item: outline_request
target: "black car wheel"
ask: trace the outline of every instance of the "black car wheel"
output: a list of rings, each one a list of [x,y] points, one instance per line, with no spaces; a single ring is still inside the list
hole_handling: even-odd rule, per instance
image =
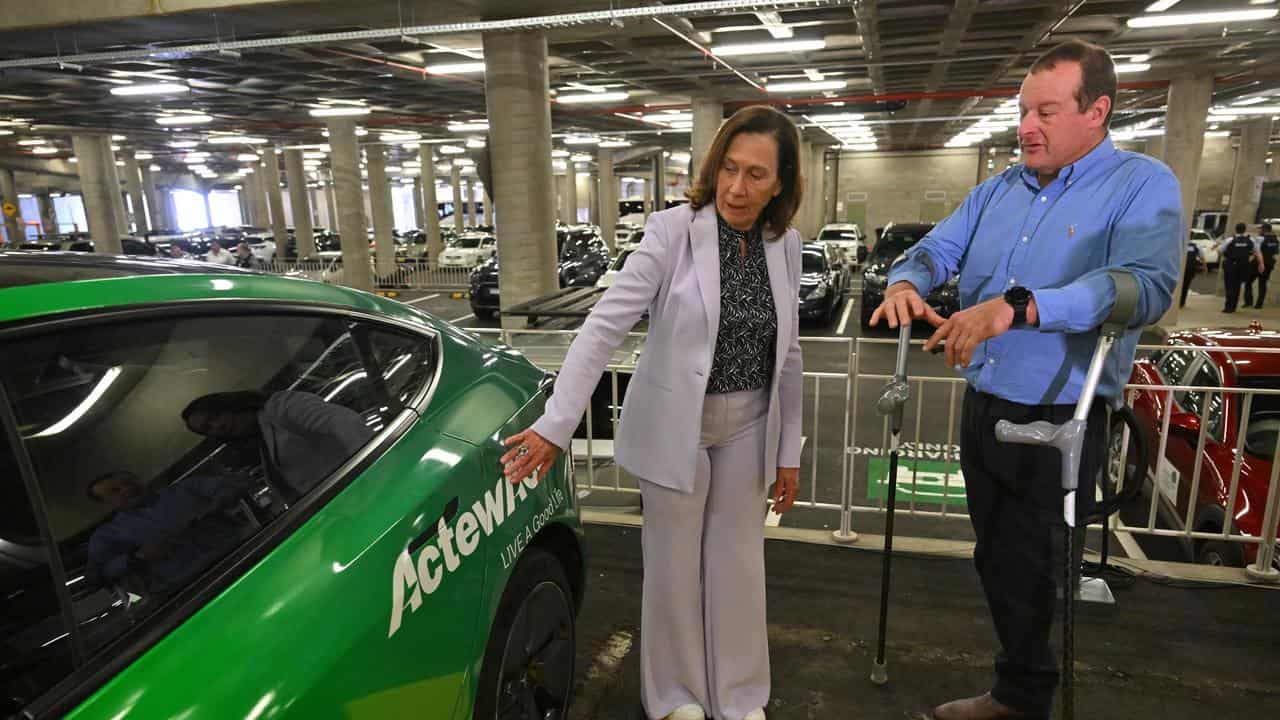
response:
[[[480,308],[472,306],[472,311],[476,318],[487,320],[495,318],[497,314],[497,311],[489,308]]]
[[[489,638],[480,676],[476,706],[472,717],[476,720],[565,720],[571,702],[575,668],[575,626],[571,589],[562,566],[552,554],[536,547],[527,551],[518,563],[503,594]]]

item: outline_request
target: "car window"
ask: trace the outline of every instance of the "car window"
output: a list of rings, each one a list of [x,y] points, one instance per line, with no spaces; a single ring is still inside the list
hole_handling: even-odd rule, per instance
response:
[[[200,583],[217,563],[274,522],[371,441],[430,382],[435,366],[434,343],[418,335],[332,316],[255,314],[144,319],[86,325],[20,338],[0,346],[6,361],[0,372],[44,497],[49,523],[69,577],[77,577],[75,615],[95,622],[78,630],[90,654],[138,624],[163,614],[170,598]]]
[[[24,483],[13,448],[6,433],[0,433],[0,552],[0,645],[5,649],[0,658],[0,717],[16,716],[23,708],[69,674],[74,668],[72,645],[56,589],[57,585]]]
[[[1179,385],[1191,361],[1191,352],[1182,350],[1174,350],[1167,353],[1159,360],[1158,367],[1160,375],[1165,384],[1174,385]]]
[[[827,265],[826,258],[823,252],[818,250],[805,250],[802,255],[802,273],[824,273],[827,269]]]
[[[1223,422],[1223,392],[1190,391],[1184,393],[1179,403],[1185,411],[1199,415],[1204,408],[1205,396],[1209,395],[1208,408],[1206,415],[1209,425],[1209,434],[1218,441],[1222,439],[1221,433]],[[1221,381],[1217,368],[1209,358],[1204,357],[1188,380],[1187,385],[1201,387],[1221,387]]]

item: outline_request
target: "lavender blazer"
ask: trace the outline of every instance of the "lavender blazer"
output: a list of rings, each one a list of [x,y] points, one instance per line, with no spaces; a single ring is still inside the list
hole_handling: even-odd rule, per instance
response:
[[[615,444],[615,459],[625,470],[656,484],[688,493],[693,491],[703,403],[717,337],[721,298],[717,215],[713,204],[694,212],[687,204],[650,215],[642,241],[606,293],[598,301],[570,347],[543,415],[531,426],[535,432],[565,450],[610,357],[647,308],[649,327],[646,343],[625,397]],[[798,301],[801,254],[799,232],[789,228],[780,240],[765,242],[765,254],[778,325],[767,424],[764,477],[769,485],[775,480],[777,467],[799,467],[801,443],[802,363],[799,343]]]

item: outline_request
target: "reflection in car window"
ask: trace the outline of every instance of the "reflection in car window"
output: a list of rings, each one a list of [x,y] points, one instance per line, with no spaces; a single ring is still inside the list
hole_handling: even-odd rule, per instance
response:
[[[821,273],[826,272],[827,268],[826,258],[822,252],[813,250],[805,250],[802,255],[802,273]]]
[[[1184,411],[1200,415],[1203,409],[1204,397],[1207,393],[1210,397],[1208,410],[1206,415],[1209,425],[1209,433],[1214,439],[1222,440],[1221,434],[1223,415],[1223,393],[1219,392],[1191,391],[1185,393],[1180,401]],[[1204,387],[1216,387],[1222,385],[1216,368],[1210,360],[1206,357],[1186,384],[1191,386]]]
[[[1160,359],[1158,367],[1161,377],[1165,383],[1175,385],[1180,384],[1184,374],[1190,363],[1191,357],[1190,353],[1186,351],[1175,350],[1169,352]]]
[[[3,550],[0,554],[0,645],[4,650],[0,657],[0,717],[13,716],[72,671],[73,663],[70,639],[61,612],[54,579],[13,449],[4,433],[0,433],[0,534]]]
[[[193,585],[213,566],[314,489],[378,434],[429,382],[435,367],[434,344],[418,336],[328,316],[247,315],[136,320],[80,327],[21,338],[0,348],[8,361],[0,371],[45,499],[50,526],[75,589],[74,604],[85,646],[90,653],[160,610],[173,595]]]

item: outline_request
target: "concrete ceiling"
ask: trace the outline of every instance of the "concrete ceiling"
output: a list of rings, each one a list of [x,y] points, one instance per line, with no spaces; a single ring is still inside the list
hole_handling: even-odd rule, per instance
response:
[[[1167,79],[1194,70],[1213,70],[1219,78],[1215,102],[1280,89],[1280,20],[1135,31],[1124,21],[1142,13],[1151,0],[869,0],[771,8],[766,1],[749,11],[712,14],[682,13],[662,19],[547,26],[552,91],[574,92],[573,83],[630,92],[629,100],[606,107],[553,105],[554,131],[617,135],[643,146],[688,147],[688,132],[665,130],[627,115],[686,108],[692,95],[717,95],[730,105],[764,101],[779,103],[803,123],[826,112],[860,112],[869,120],[880,150],[937,147],[1013,94],[1034,57],[1056,42],[1075,37],[1103,44],[1118,56],[1150,55],[1148,72],[1123,75],[1118,126],[1136,122],[1163,103]],[[560,15],[640,6],[620,0],[444,0],[281,2],[207,1],[218,9],[33,27],[11,12],[0,24],[0,61],[63,58],[0,71],[0,119],[18,117],[34,124],[0,140],[0,153],[29,153],[15,141],[36,134],[69,153],[69,128],[109,130],[127,137],[122,144],[153,152],[159,164],[181,160],[170,140],[201,140],[211,132],[236,131],[284,144],[322,143],[323,122],[307,114],[318,98],[365,102],[376,111],[362,120],[373,140],[379,130],[408,129],[430,137],[454,137],[443,128],[447,122],[485,118],[484,75],[430,75],[421,70],[428,64],[465,61],[481,47],[479,34],[433,34],[411,43],[396,37],[365,41],[300,43],[282,47],[244,48],[235,53],[181,51],[182,46],[511,18]],[[795,39],[825,39],[825,49],[809,52],[710,59],[697,46],[768,42],[788,33]],[[108,93],[120,83],[151,79],[185,80],[192,92],[175,98],[121,98]],[[780,96],[752,86],[816,76],[847,82],[841,90]],[[154,122],[159,110],[197,109],[215,118],[197,131],[167,131]],[[1181,0],[1171,12],[1247,7],[1247,0]],[[142,51],[149,57],[81,62],[82,53]],[[210,163],[229,165],[245,147],[228,147]],[[805,132],[819,142],[837,142],[817,126]],[[413,151],[396,147],[389,162],[405,161]],[[1012,131],[988,141],[1012,146]]]

